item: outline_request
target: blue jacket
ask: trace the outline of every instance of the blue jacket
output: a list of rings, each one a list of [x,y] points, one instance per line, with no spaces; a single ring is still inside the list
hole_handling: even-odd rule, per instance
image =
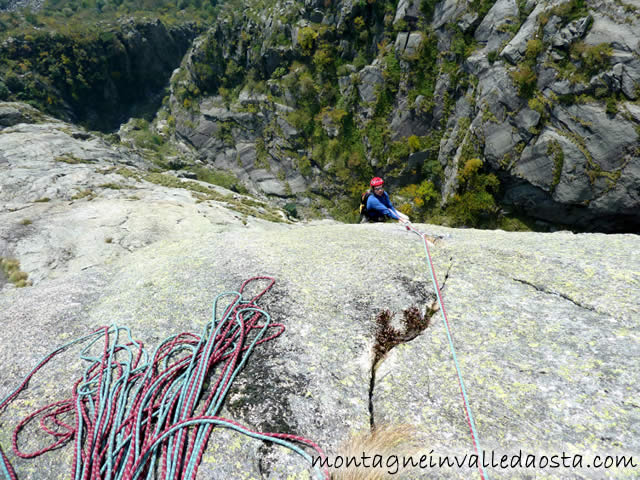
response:
[[[391,203],[389,196],[385,190],[380,198],[373,193],[368,198],[366,207],[368,216],[372,218],[386,216],[398,220],[399,216],[397,215],[396,210]]]

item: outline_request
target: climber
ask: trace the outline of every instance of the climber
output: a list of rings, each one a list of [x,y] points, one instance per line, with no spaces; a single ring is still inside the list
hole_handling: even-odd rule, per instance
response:
[[[384,190],[384,182],[380,177],[375,177],[370,181],[371,190],[362,194],[360,211],[361,215],[361,223],[376,222],[381,222],[385,221],[387,217],[396,220],[400,223],[409,223],[409,217],[398,211],[391,203],[389,196]]]

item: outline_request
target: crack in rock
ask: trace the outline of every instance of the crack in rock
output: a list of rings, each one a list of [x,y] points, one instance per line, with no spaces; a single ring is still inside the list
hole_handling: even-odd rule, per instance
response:
[[[566,300],[583,309],[596,313],[600,313],[594,308],[590,306],[583,304],[560,292],[552,291],[528,281],[516,278],[512,278],[512,280],[529,286],[536,290],[546,294],[551,295],[557,296]]]
[[[392,314],[387,310],[380,312],[376,319],[376,342],[373,347],[374,353],[370,374],[369,391],[369,412],[370,428],[373,432],[375,428],[375,419],[373,398],[376,382],[376,370],[382,362],[387,354],[396,346],[402,344],[407,344],[419,336],[423,331],[427,329],[433,316],[439,309],[437,296],[426,309],[424,315],[420,314],[417,307],[411,307],[403,311],[405,327],[404,331],[399,331],[389,324]],[[440,287],[441,293],[444,289],[453,263],[451,257],[450,262]],[[419,321],[415,318],[419,315]]]

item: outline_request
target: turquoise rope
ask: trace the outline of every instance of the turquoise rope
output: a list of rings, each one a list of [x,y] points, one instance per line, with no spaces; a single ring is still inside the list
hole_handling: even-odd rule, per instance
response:
[[[82,449],[78,443],[75,472],[71,476],[76,480],[91,476],[97,467],[105,480],[123,480],[126,470],[121,463],[115,472],[114,460],[121,454],[126,458],[132,453],[137,465],[134,478],[138,479],[150,457],[155,464],[159,451],[158,446],[168,438],[167,477],[190,478],[196,468],[196,455],[192,455],[185,471],[177,472],[180,452],[172,450],[187,433],[181,429],[188,426],[199,425],[192,451],[199,452],[206,438],[206,431],[212,424],[233,429],[253,438],[286,446],[312,464],[312,457],[293,442],[252,431],[223,419],[188,419],[188,413],[181,413],[184,407],[196,404],[206,380],[205,375],[209,358],[217,344],[225,340],[216,338],[223,328],[229,327],[228,335],[233,335],[244,327],[245,317],[261,315],[264,319],[250,345],[240,352],[235,369],[230,363],[224,372],[205,417],[216,416],[237,374],[241,371],[258,342],[263,339],[272,322],[269,314],[253,306],[235,310],[245,302],[239,292],[227,292],[216,296],[212,311],[212,320],[204,326],[202,334],[196,345],[179,344],[160,361],[166,369],[172,356],[181,350],[186,350],[191,358],[185,370],[171,380],[162,396],[162,406],[152,413],[156,420],[155,435],[163,435],[154,441],[153,448],[145,448],[145,455],[141,460],[141,428],[152,419],[142,419],[145,409],[149,407],[153,392],[177,372],[167,372],[155,379],[139,405],[140,410],[136,418],[136,431],[134,435],[116,432],[127,414],[128,405],[140,394],[157,367],[141,344],[133,339],[129,328],[113,325],[74,340],[53,351],[52,355],[77,343],[90,340],[80,353],[80,358],[89,363],[77,386],[76,412],[78,411],[76,441],[88,435],[87,426],[80,412],[84,411],[94,424],[94,430],[88,440],[95,443],[103,439],[101,444],[92,446],[107,452],[105,462],[98,467],[94,462],[82,462]],[[227,304],[223,318],[216,318],[216,310],[221,299],[231,295],[235,299]],[[1,457],[0,472],[7,480],[11,480],[8,466]],[[105,342],[99,358],[90,352],[102,338]],[[153,360],[159,351],[178,336],[174,335],[164,340],[155,350]],[[241,347],[235,340],[223,354],[231,353]],[[168,424],[168,414],[175,399],[175,414]],[[324,474],[316,467],[313,472],[314,477],[324,478]],[[124,333],[128,341],[120,342],[120,336]],[[113,369],[119,369],[118,378],[114,377]],[[141,359],[134,370],[134,358]],[[153,468],[147,473],[147,478],[152,478]],[[11,398],[18,388],[4,399]],[[139,377],[132,382],[133,374]],[[41,363],[50,358],[50,353]],[[171,428],[171,423],[180,425]],[[138,349],[134,354],[133,346]]]
[[[443,303],[435,275],[434,269],[429,252],[425,235],[412,228],[406,228],[419,236],[423,239],[423,244],[425,251],[427,263],[434,289],[436,293],[440,308],[441,316],[447,336],[451,353],[457,373],[461,391],[465,404],[470,426],[472,430],[473,439],[477,452],[482,452],[477,432],[471,410],[469,406],[469,402],[464,383],[460,366],[457,357]],[[484,469],[482,462],[479,462],[479,467],[481,471],[481,477],[489,480],[489,476]]]

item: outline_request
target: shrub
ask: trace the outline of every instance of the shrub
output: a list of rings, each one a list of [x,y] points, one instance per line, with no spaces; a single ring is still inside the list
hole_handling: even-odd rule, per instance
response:
[[[309,176],[311,173],[311,163],[308,157],[307,156],[303,156],[303,157],[299,159],[297,164],[299,170],[301,174],[305,176]]]
[[[570,50],[571,58],[576,61],[581,61],[583,69],[586,73],[592,76],[597,74],[608,67],[610,58],[613,52],[612,48],[608,43],[603,43],[596,45],[587,45],[583,42],[577,42],[572,45]]]
[[[281,66],[278,66],[274,71],[271,76],[271,78],[276,79],[283,77],[287,73],[287,69],[285,67]]]
[[[10,92],[6,85],[1,81],[0,82],[0,101],[3,101],[8,99],[10,94]]]
[[[192,169],[196,174],[196,178],[201,181],[226,188],[233,191],[241,193],[248,193],[248,190],[242,185],[237,177],[233,173],[220,170],[216,170],[205,167],[196,167]]]
[[[313,50],[318,34],[313,28],[309,27],[304,27],[298,31],[297,38],[297,42],[301,49],[303,54],[307,56],[310,55]]]
[[[553,169],[552,190],[559,184],[561,176],[564,163],[564,152],[560,143],[554,140],[550,142],[547,148],[547,154],[553,159],[554,165]]]
[[[24,89],[24,85],[22,79],[12,72],[10,71],[6,74],[4,82],[11,92],[16,93],[20,92]]]
[[[541,39],[534,39],[528,40],[526,49],[525,58],[530,61],[535,61],[536,59],[544,49],[544,45]]]
[[[420,141],[416,135],[412,135],[408,138],[408,142],[409,148],[411,153],[415,153],[415,152],[420,150],[421,146],[421,145]]]
[[[419,185],[411,184],[401,189],[397,194],[402,197],[408,197],[408,202],[401,205],[400,210],[404,213],[414,218],[419,221],[424,219],[429,209],[433,205],[433,201],[439,197],[439,193],[434,184],[429,180],[423,180]]]
[[[29,286],[32,284],[28,279],[28,274],[20,270],[20,264],[18,260],[0,257],[0,267],[6,276],[9,281],[19,288]]]
[[[563,24],[569,23],[571,21],[586,16],[588,11],[585,0],[571,0],[555,7],[549,12],[553,15],[557,15],[563,19]]]
[[[297,207],[295,203],[286,203],[283,208],[289,217],[296,218],[298,218],[298,214]]]
[[[532,231],[532,229],[526,222],[519,218],[515,217],[501,217],[498,226],[502,229],[506,231]]]
[[[328,68],[333,62],[333,58],[331,52],[328,48],[322,48],[317,50],[313,56],[313,63],[319,72],[327,72]]]
[[[455,225],[477,226],[483,224],[487,225],[495,221],[498,212],[492,192],[498,191],[499,183],[497,178],[493,173],[485,174],[480,172],[484,164],[481,159],[473,158],[466,162],[458,174],[459,182],[458,192],[454,196],[447,207],[447,212]]]
[[[535,90],[537,81],[537,76],[536,74],[529,65],[524,65],[519,69],[511,72],[511,76],[519,91],[520,95],[526,98],[531,98]]]
[[[528,104],[529,108],[537,112],[541,115],[544,115],[545,111],[545,109],[544,105],[540,99],[536,98],[533,98],[529,99]]]
[[[420,6],[420,10],[423,14],[426,20],[429,21],[431,20],[434,12],[435,6],[437,4],[437,0],[421,0]]]
[[[384,310],[379,312],[375,320],[376,324],[374,350],[374,365],[387,353],[398,344],[409,341],[413,339],[429,326],[430,319],[432,312],[428,311],[424,314],[414,305],[403,311],[403,319],[402,323],[404,328],[400,330],[390,325],[394,315],[388,310]]]

